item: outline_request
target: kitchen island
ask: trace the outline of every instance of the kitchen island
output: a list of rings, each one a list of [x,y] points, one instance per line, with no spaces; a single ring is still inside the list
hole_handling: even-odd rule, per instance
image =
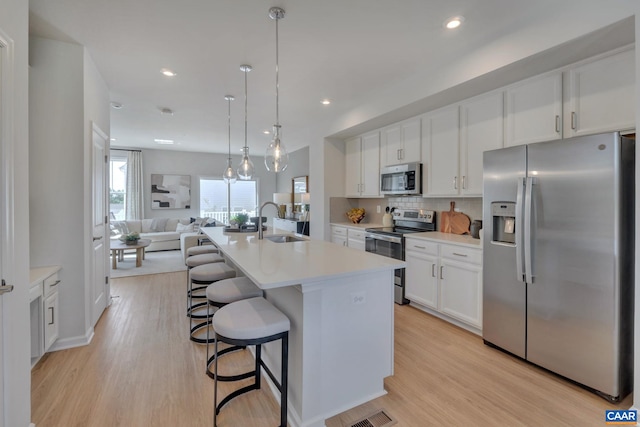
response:
[[[267,299],[288,316],[291,322],[289,349],[289,425],[294,426],[324,426],[325,419],[384,394],[384,378],[393,374],[394,307],[393,300],[393,270],[405,266],[404,262],[319,240],[309,240],[281,243],[268,240],[269,230],[265,234],[265,240],[259,240],[256,233],[226,233],[219,226],[202,230],[220,250],[227,262],[265,291]],[[264,346],[263,357],[273,372],[280,372],[280,348],[278,343]],[[271,391],[278,393],[272,385]]]

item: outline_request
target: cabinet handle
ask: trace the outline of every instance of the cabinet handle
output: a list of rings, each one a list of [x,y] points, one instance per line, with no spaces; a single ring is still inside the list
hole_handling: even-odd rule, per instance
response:
[[[440,279],[444,280],[442,279],[444,279],[443,274],[443,270],[444,266],[440,266]]]
[[[60,280],[56,280],[56,282],[55,282],[49,286],[53,287],[56,286],[62,281]]]
[[[578,129],[577,128],[577,117],[575,112],[572,112],[571,115],[571,128],[574,130]]]
[[[397,156],[397,160],[400,160],[401,159],[400,154],[400,149],[397,149],[396,156]]]
[[[561,116],[557,115],[555,117],[555,129],[557,133],[560,133],[560,117]]]
[[[459,189],[457,187],[457,176],[455,176],[453,180],[454,188],[455,190]]]
[[[13,285],[7,285],[4,279],[2,279],[1,282],[0,291],[0,295],[5,294],[3,293],[8,293],[13,291],[14,287]]]
[[[464,254],[457,253],[453,253],[453,255],[461,257],[468,257],[468,255]]]
[[[400,158],[401,160],[404,159],[404,149],[400,149],[399,152],[400,150]]]
[[[361,193],[364,193],[365,191],[365,184],[363,184],[365,183],[361,184]]]
[[[466,189],[466,176],[462,176],[462,189]]]
[[[435,264],[432,264],[432,277],[436,277],[435,274]]]
[[[51,312],[51,321],[47,324],[49,325],[53,325],[54,323],[54,307],[49,307],[49,309]]]
[[[414,248],[422,249],[426,249],[426,247],[417,245],[413,245]]]

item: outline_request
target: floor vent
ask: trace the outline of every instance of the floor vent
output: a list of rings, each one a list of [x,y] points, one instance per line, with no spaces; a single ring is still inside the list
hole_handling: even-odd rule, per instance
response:
[[[391,418],[384,410],[381,410],[360,420],[351,425],[350,427],[387,427],[396,424],[396,421]]]

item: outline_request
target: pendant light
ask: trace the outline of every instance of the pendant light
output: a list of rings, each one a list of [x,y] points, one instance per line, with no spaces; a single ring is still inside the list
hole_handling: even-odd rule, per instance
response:
[[[235,171],[232,166],[231,151],[231,103],[235,98],[231,95],[226,95],[225,99],[228,103],[228,158],[227,167],[223,174],[223,178],[224,182],[228,184],[232,184],[236,182],[237,177]]]
[[[241,161],[240,165],[237,171],[238,175],[241,180],[250,180],[254,173],[254,165],[249,156],[249,149],[247,143],[247,75],[253,68],[249,65],[244,64],[240,66],[240,70],[245,73],[245,113],[244,134],[244,138],[243,157]]]
[[[281,127],[279,123],[279,65],[278,58],[279,54],[278,47],[278,21],[285,17],[285,11],[278,7],[272,7],[269,11],[269,18],[276,20],[276,123],[273,127],[273,138],[266,151],[265,160],[265,165],[268,170],[276,173],[284,171],[288,165],[288,154],[285,146],[281,143],[280,136],[280,131]]]

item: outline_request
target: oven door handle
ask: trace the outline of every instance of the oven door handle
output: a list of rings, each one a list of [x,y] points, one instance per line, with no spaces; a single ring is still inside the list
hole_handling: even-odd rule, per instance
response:
[[[379,234],[375,233],[367,232],[365,236],[367,238],[385,241],[393,243],[402,244],[402,238],[400,237],[396,237]]]

